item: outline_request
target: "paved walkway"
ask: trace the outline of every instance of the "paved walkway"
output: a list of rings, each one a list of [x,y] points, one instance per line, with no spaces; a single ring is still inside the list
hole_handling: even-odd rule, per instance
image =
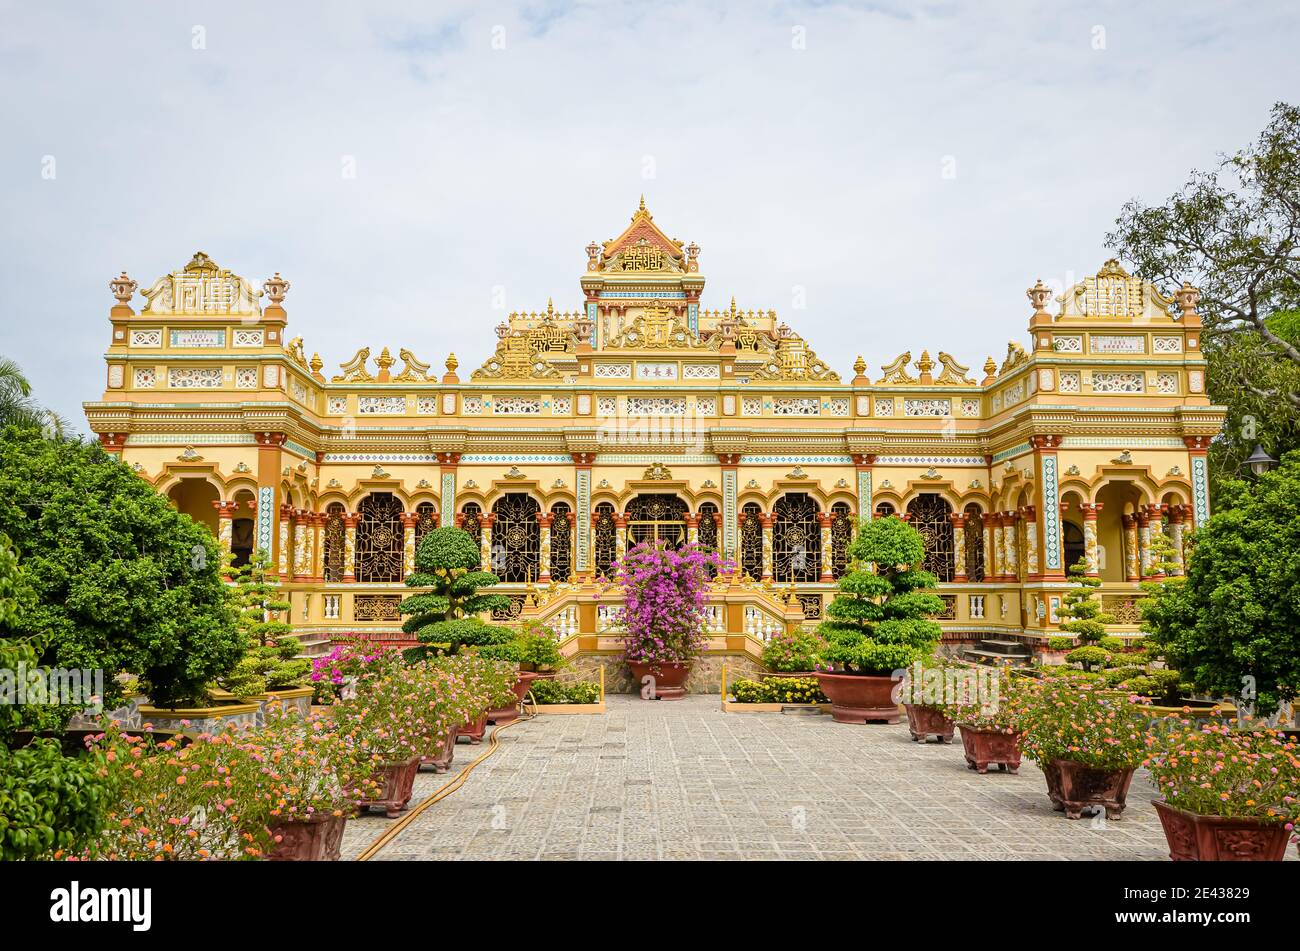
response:
[[[1027,760],[1017,776],[996,772],[982,777],[966,768],[960,745],[913,744],[904,725],[836,725],[828,715],[721,713],[717,697],[693,696],[676,703],[611,695],[604,716],[542,716],[510,726],[500,734],[500,748],[470,775],[464,786],[423,813],[377,856],[381,859],[427,860],[448,859],[1120,859],[1167,860],[1167,849],[1144,772],[1135,777],[1124,818],[1119,821],[1071,821],[1052,811],[1041,773]],[[394,822],[378,814],[348,823],[343,858],[353,858]],[[452,774],[421,773],[415,795],[424,799],[488,747],[459,744]]]

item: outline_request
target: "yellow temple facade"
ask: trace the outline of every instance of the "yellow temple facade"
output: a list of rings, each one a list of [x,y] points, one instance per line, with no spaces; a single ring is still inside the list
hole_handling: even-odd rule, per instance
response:
[[[1169,295],[1112,262],[1056,297],[1040,282],[1028,290],[1028,338],[974,374],[943,350],[902,353],[871,374],[861,356],[843,379],[775,311],[704,306],[699,247],[668,237],[642,203],[620,236],[587,246],[580,300],[571,308],[514,313],[497,327],[495,352],[468,374],[451,355],[440,373],[405,348],[364,347],[332,374],[289,328],[286,281],[276,274],[258,287],[201,254],[143,290],[124,273],[114,281],[104,395],[84,409],[102,444],[193,518],[207,524],[238,560],[264,549],[291,604],[294,628],[317,643],[350,634],[401,642],[399,604],[421,534],[439,524],[457,524],[475,535],[514,606],[502,622],[531,616],[555,628],[570,654],[600,655],[616,650],[615,596],[604,590],[603,578],[627,546],[649,538],[715,549],[737,567],[716,581],[708,618],[711,652],[741,664],[776,630],[816,622],[834,592],[857,521],[892,514],[906,518],[926,537],[926,567],[940,577],[945,641],[962,646],[990,640],[1040,651],[1058,627],[1067,566],[1084,557],[1119,634],[1137,634],[1136,585],[1160,569],[1150,554],[1154,533],[1165,533],[1180,556],[1187,534],[1210,515],[1206,452],[1225,415],[1207,399],[1196,290],[1186,285]],[[852,341],[833,341],[836,352],[853,352]]]

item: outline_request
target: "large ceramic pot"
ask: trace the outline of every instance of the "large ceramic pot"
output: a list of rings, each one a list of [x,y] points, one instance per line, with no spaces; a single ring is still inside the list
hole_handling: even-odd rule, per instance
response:
[[[926,742],[930,736],[935,736],[943,743],[953,743],[955,724],[939,710],[933,707],[916,704],[904,704],[912,740],[916,742]]]
[[[1152,801],[1160,818],[1170,849],[1170,858],[1175,861],[1279,861],[1283,859],[1290,834],[1283,823],[1266,823],[1246,818],[1230,818],[1196,814],[1170,805],[1159,799]]]
[[[456,732],[456,737],[468,737],[472,746],[480,744],[486,729],[488,716],[486,710],[482,715],[458,728]]]
[[[628,665],[632,672],[635,683],[640,686],[641,695],[644,699],[659,700],[680,700],[686,696],[685,685],[690,672],[690,663],[652,662],[650,663],[629,661]]]
[[[420,757],[420,765],[432,766],[434,772],[439,774],[447,772],[454,756],[456,739],[459,734],[457,730],[451,730],[439,743],[438,752],[432,755]]]
[[[836,722],[858,724],[873,722],[897,723],[903,718],[893,692],[899,682],[888,676],[867,676],[818,672],[816,676],[822,691],[831,702],[832,717]]]
[[[347,816],[322,815],[310,820],[285,822],[269,826],[271,832],[281,838],[267,857],[271,861],[339,861],[341,854],[341,843]]]
[[[532,683],[540,677],[538,673],[531,671],[519,671],[517,679],[513,688],[516,696],[519,702],[523,702],[529,691]]]
[[[1020,745],[1022,732],[1005,733],[993,730],[982,730],[962,725],[960,729],[968,768],[974,769],[981,774],[987,773],[989,765],[996,765],[1003,770],[1016,775],[1021,763],[1021,752]]]
[[[1110,771],[1089,767],[1069,760],[1058,759],[1041,764],[1054,810],[1065,812],[1068,819],[1080,819],[1084,809],[1105,809],[1106,818],[1116,820],[1121,818],[1134,771],[1133,767]]]
[[[421,761],[420,756],[414,756],[406,760],[394,763],[384,764],[375,771],[372,777],[382,787],[373,799],[363,799],[359,804],[359,812],[363,814],[374,806],[382,806],[389,818],[394,818],[404,810],[412,797],[414,779]]]
[[[504,707],[487,711],[486,716],[487,722],[494,725],[502,726],[512,722],[518,719],[518,709],[517,705],[511,705]]]

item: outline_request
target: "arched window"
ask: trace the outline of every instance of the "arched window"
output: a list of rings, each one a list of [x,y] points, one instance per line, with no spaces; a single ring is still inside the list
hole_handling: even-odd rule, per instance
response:
[[[328,582],[339,582],[343,580],[344,567],[345,539],[344,507],[341,503],[335,502],[327,506],[324,533],[324,550],[323,554],[324,580]]]
[[[613,574],[613,568],[617,555],[617,530],[614,507],[611,503],[603,502],[596,506],[593,533],[595,549],[595,562],[597,575],[609,579]]]
[[[417,547],[428,532],[437,526],[438,519],[435,507],[432,502],[425,501],[418,504],[416,508],[416,520],[414,532],[414,539]]]
[[[753,579],[759,579],[762,575],[762,541],[762,527],[760,519],[761,510],[756,502],[745,503],[741,510],[739,522],[740,546],[740,567],[743,573]]]
[[[700,549],[704,550],[719,553],[718,508],[714,503],[706,502],[700,505],[698,511],[699,519],[698,536]]]
[[[848,503],[838,502],[833,505],[831,511],[832,516],[831,531],[832,573],[834,578],[838,579],[844,575],[848,567],[848,547],[852,540],[854,528],[854,521]]]
[[[1072,567],[1085,557],[1085,536],[1082,528],[1074,523],[1067,521],[1062,522],[1065,565],[1067,570]]]
[[[540,525],[536,518],[541,508],[537,501],[525,493],[507,493],[493,505],[492,548],[491,552],[493,571],[505,582],[512,583],[536,581],[539,573],[540,557]]]
[[[664,493],[639,494],[629,502],[626,513],[628,518],[627,543],[629,548],[646,541],[659,542],[671,547],[679,547],[686,542],[685,518],[687,513],[687,503],[676,495]]]
[[[356,578],[359,583],[394,582],[402,581],[404,562],[404,530],[401,519],[403,507],[397,497],[387,492],[375,492],[363,499],[358,508],[360,518],[357,529],[356,554]]]
[[[896,511],[895,507],[889,502],[880,502],[875,508],[876,517],[885,518],[895,515]]]
[[[773,579],[779,582],[816,582],[820,576],[821,548],[817,505],[807,493],[788,493],[780,498],[774,506],[773,545]]]
[[[954,573],[954,553],[953,548],[954,528],[950,519],[951,505],[938,493],[922,493],[908,504],[909,523],[921,533],[925,546],[924,570],[932,573],[942,582],[951,581]]]
[[[571,510],[566,502],[556,502],[549,511],[552,517],[549,570],[554,581],[568,581],[571,574],[573,558]]]
[[[974,582],[984,581],[985,573],[985,566],[982,512],[979,505],[970,502],[963,511],[967,519],[965,527],[964,547],[966,574],[969,581]]]
[[[482,511],[479,505],[473,502],[468,502],[462,508],[459,526],[473,537],[475,541],[481,548],[482,540]]]

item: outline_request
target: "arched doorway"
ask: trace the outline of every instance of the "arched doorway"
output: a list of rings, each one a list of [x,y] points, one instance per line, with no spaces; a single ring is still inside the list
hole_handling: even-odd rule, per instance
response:
[[[182,478],[168,493],[168,498],[179,512],[188,515],[194,522],[207,526],[214,536],[218,534],[218,513],[213,503],[219,500],[220,496],[217,487],[203,478]]]
[[[633,498],[627,506],[627,548],[643,542],[653,542],[676,548],[686,543],[686,525],[687,503],[677,496],[669,493],[642,493]]]
[[[773,531],[773,577],[775,581],[805,583],[819,581],[821,559],[820,528],[816,503],[807,493],[786,493],[775,503]]]

